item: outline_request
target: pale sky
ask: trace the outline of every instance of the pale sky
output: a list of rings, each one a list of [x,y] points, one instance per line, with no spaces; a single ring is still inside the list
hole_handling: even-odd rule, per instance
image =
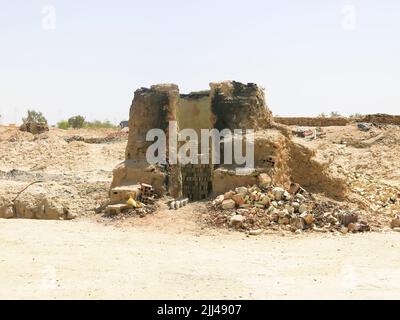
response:
[[[19,123],[27,108],[42,111],[51,124],[79,113],[90,120],[97,119],[117,122],[127,118],[133,94],[137,88],[157,83],[172,82],[179,85],[182,93],[207,88],[210,81],[234,80],[245,82],[255,82],[266,89],[267,103],[275,115],[314,116],[324,112],[336,111],[345,115],[353,113],[385,113],[400,114],[400,1],[396,0],[228,0],[109,1],[93,0],[0,0],[0,112],[3,123]]]

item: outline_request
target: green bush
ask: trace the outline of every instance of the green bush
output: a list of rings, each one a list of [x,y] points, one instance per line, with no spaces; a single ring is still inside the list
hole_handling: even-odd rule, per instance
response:
[[[47,124],[47,120],[41,112],[39,112],[32,110],[28,110],[27,113],[27,117],[22,119],[23,123],[31,122],[36,123]]]
[[[64,120],[61,121],[57,123],[57,127],[60,129],[66,130],[69,129],[70,126],[68,121]]]
[[[70,127],[75,128],[83,128],[85,124],[85,118],[82,116],[79,115],[72,117],[68,119],[68,123]]]

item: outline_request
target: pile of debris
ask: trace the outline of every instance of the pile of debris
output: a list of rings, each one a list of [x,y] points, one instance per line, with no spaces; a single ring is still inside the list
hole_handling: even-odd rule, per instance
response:
[[[114,216],[118,215],[122,213],[130,215],[138,215],[142,217],[157,210],[157,207],[155,203],[156,197],[154,190],[152,186],[144,183],[139,183],[135,185],[117,187],[112,189],[110,194],[111,202],[105,209],[106,215],[110,216]]]
[[[113,218],[117,218],[117,219],[121,217],[124,218],[129,217],[133,217],[137,216],[141,218],[145,217],[147,215],[155,213],[158,209],[158,206],[154,204],[150,205],[145,205],[137,208],[131,207],[122,211],[120,215],[116,216],[112,215]]]
[[[239,187],[234,190],[218,196],[212,203],[208,222],[213,225],[247,231],[253,235],[262,233],[264,229],[281,230],[286,230],[298,233],[303,231],[310,230],[321,232],[339,232],[343,233],[354,232],[362,232],[371,230],[368,223],[364,221],[359,221],[359,217],[357,213],[332,201],[317,202],[313,196],[307,192],[297,184],[292,184],[289,191],[279,187],[269,186],[261,188],[257,186],[247,187]]]
[[[372,177],[366,174],[354,173],[347,176],[348,183],[352,191],[362,197],[368,205],[367,209],[372,212],[390,215],[400,211],[400,188],[386,184],[382,182],[378,182]]]
[[[350,189],[353,193],[353,197],[352,201],[356,203],[362,209],[370,213],[370,222],[374,222],[378,226],[382,226],[387,227],[392,219],[395,221],[400,213],[400,188],[393,185],[387,184],[381,181],[377,181],[376,177],[371,175],[359,172],[351,172],[344,169],[340,168],[339,172],[345,176]],[[398,225],[392,222],[391,228],[400,227],[400,220]]]

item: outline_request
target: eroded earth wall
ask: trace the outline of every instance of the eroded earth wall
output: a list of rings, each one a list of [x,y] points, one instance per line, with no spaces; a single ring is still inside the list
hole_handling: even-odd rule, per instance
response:
[[[340,180],[332,178],[328,173],[327,168],[315,161],[313,151],[294,144],[288,126],[275,123],[271,112],[266,105],[264,91],[253,83],[244,84],[232,81],[218,83],[210,83],[210,90],[180,96],[178,87],[174,84],[156,85],[148,89],[143,88],[136,91],[130,111],[129,130],[129,139],[126,151],[126,160],[115,169],[112,187],[123,185],[131,185],[140,182],[151,184],[159,195],[168,194],[174,197],[179,197],[183,194],[199,194],[193,198],[203,198],[204,194],[192,186],[196,183],[201,186],[200,180],[210,186],[210,193],[218,194],[240,186],[257,183],[260,174],[267,174],[275,185],[287,187],[293,182],[303,185],[315,192],[321,192],[341,198],[345,193],[346,187]],[[255,170],[249,174],[238,173],[235,164],[222,164],[206,167],[184,167],[170,164],[168,156],[166,165],[149,165],[146,160],[146,150],[154,141],[146,141],[146,134],[150,129],[159,128],[169,135],[168,121],[178,121],[178,130],[188,128],[194,129],[199,133],[200,129],[213,128],[218,130],[253,129],[255,133],[254,144]],[[321,119],[325,121],[341,121],[341,119]],[[207,170],[210,170],[210,181],[208,177]],[[186,181],[181,181],[183,175]]]
[[[112,187],[123,185],[131,185],[140,182],[150,184],[154,187],[156,193],[160,195],[168,191],[172,195],[176,197],[180,196],[181,192],[181,178],[179,165],[149,165],[146,159],[146,153],[149,146],[153,144],[153,141],[146,141],[146,134],[153,129],[161,129],[166,133],[168,142],[169,133],[168,130],[169,121],[176,121],[177,107],[179,100],[179,91],[178,86],[171,84],[164,84],[160,85],[154,85],[150,89],[142,88],[136,91],[134,97],[130,110],[129,129],[129,133],[128,142],[126,150],[126,160],[115,169],[113,177]]]
[[[267,107],[265,101],[264,91],[255,84],[251,83],[245,84],[233,81],[217,83],[210,83],[211,91],[211,95],[212,111],[216,119],[215,128],[219,130],[228,129],[232,130],[237,129],[264,129],[270,127],[273,120],[271,111]]]

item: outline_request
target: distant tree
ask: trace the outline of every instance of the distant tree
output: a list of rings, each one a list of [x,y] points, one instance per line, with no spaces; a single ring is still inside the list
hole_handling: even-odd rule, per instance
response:
[[[23,123],[31,122],[36,123],[47,124],[47,120],[41,112],[38,112],[34,110],[28,110],[27,113],[27,117],[22,119]]]
[[[60,129],[66,130],[71,127],[70,126],[70,125],[68,121],[64,120],[61,121],[57,123],[57,127]]]
[[[324,113],[322,113],[317,116],[320,118],[326,118],[326,114]]]
[[[79,115],[72,117],[68,119],[68,123],[70,127],[75,128],[83,128],[85,124],[85,118],[82,116]]]
[[[337,118],[342,116],[338,113],[339,112],[334,111],[333,110],[330,114],[331,119],[332,118]]]

